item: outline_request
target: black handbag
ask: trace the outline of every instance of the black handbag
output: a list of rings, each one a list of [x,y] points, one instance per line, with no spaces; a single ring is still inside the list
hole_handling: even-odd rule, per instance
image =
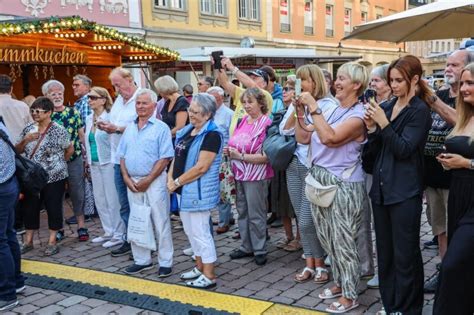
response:
[[[293,157],[297,144],[294,136],[281,135],[279,131],[279,126],[287,110],[283,110],[273,114],[273,119],[272,124],[268,127],[267,132],[266,138],[263,143],[263,150],[267,156],[273,169],[279,171],[286,170]]]
[[[21,190],[33,194],[39,194],[41,190],[45,187],[48,182],[49,176],[48,174],[41,165],[17,153],[15,148],[8,138],[7,134],[2,130],[0,130],[0,137],[11,147],[15,154],[16,175],[20,185]]]

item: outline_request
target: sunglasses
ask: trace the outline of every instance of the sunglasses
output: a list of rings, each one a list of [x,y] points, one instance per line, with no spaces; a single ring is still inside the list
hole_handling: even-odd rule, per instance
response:
[[[283,91],[287,92],[292,91],[296,90],[295,89],[290,87],[285,87],[284,86]]]
[[[95,100],[105,98],[101,96],[88,95],[88,97],[89,99],[94,101]]]
[[[41,113],[48,112],[47,110],[39,109],[30,109],[30,113],[33,114],[37,114]]]

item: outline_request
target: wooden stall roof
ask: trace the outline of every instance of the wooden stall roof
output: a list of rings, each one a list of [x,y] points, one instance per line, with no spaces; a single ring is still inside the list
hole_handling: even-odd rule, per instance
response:
[[[8,60],[13,54],[12,47],[20,47],[29,46],[32,50],[23,54],[28,57],[30,52],[32,58],[22,58],[28,63],[32,63],[33,56],[38,57],[38,47],[45,49],[49,48],[59,50],[63,49],[63,54],[55,54],[55,58],[62,58],[62,64],[81,64],[104,66],[116,66],[121,63],[138,62],[156,63],[177,61],[181,58],[178,52],[146,42],[141,38],[129,35],[112,28],[89,21],[77,16],[69,17],[53,17],[46,19],[27,19],[4,21],[0,22],[0,44],[0,63],[23,63]],[[87,59],[85,63],[81,55],[66,53],[66,49],[72,49],[77,52],[84,52]],[[50,55],[41,53],[42,60]],[[49,56],[51,60],[55,63],[53,57]]]

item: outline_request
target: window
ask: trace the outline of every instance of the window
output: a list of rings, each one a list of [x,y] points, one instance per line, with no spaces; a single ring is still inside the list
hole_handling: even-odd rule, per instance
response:
[[[447,45],[447,51],[450,52],[451,50],[451,42],[448,42]]]
[[[350,34],[352,30],[351,23],[351,9],[345,8],[344,11],[344,35],[346,36]]]
[[[155,0],[154,2],[156,7],[160,8],[178,10],[184,10],[185,8],[185,0]]]
[[[222,16],[226,16],[226,0],[200,0],[200,10],[201,14],[213,15]]]
[[[435,52],[439,52],[439,43],[437,40],[435,46],[436,47]]]
[[[334,36],[333,17],[333,6],[331,5],[326,5],[326,14],[325,18],[326,36],[328,37],[332,37]]]
[[[304,33],[310,35],[314,34],[313,27],[313,5],[312,0],[305,0],[304,15]]]
[[[383,17],[383,15],[381,14],[376,14],[376,19],[379,19]]]
[[[291,28],[290,21],[290,0],[280,0],[280,14],[279,12],[280,20],[280,31],[283,32],[290,32]]]
[[[368,13],[363,11],[361,13],[361,23],[365,23],[368,22]]]
[[[441,48],[442,46],[441,51],[441,52],[445,52],[445,44],[444,40],[441,44]]]
[[[239,0],[239,18],[242,19],[253,21],[260,21],[260,0]]]

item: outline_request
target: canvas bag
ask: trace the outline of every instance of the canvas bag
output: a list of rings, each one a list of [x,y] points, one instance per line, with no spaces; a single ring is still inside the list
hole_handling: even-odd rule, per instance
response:
[[[308,200],[312,203],[325,208],[329,207],[332,203],[335,197],[338,188],[338,184],[334,185],[323,185],[317,180],[316,180],[309,171],[305,179],[305,194]],[[342,179],[348,179],[352,174],[357,167],[357,163],[349,168],[345,170],[342,174]]]
[[[130,214],[128,223],[127,236],[127,240],[134,243],[136,245],[154,251],[156,250],[156,243],[153,226],[151,218],[151,206],[149,206],[149,201],[145,192],[143,195],[143,204],[137,203],[136,198],[129,198],[130,206]]]

